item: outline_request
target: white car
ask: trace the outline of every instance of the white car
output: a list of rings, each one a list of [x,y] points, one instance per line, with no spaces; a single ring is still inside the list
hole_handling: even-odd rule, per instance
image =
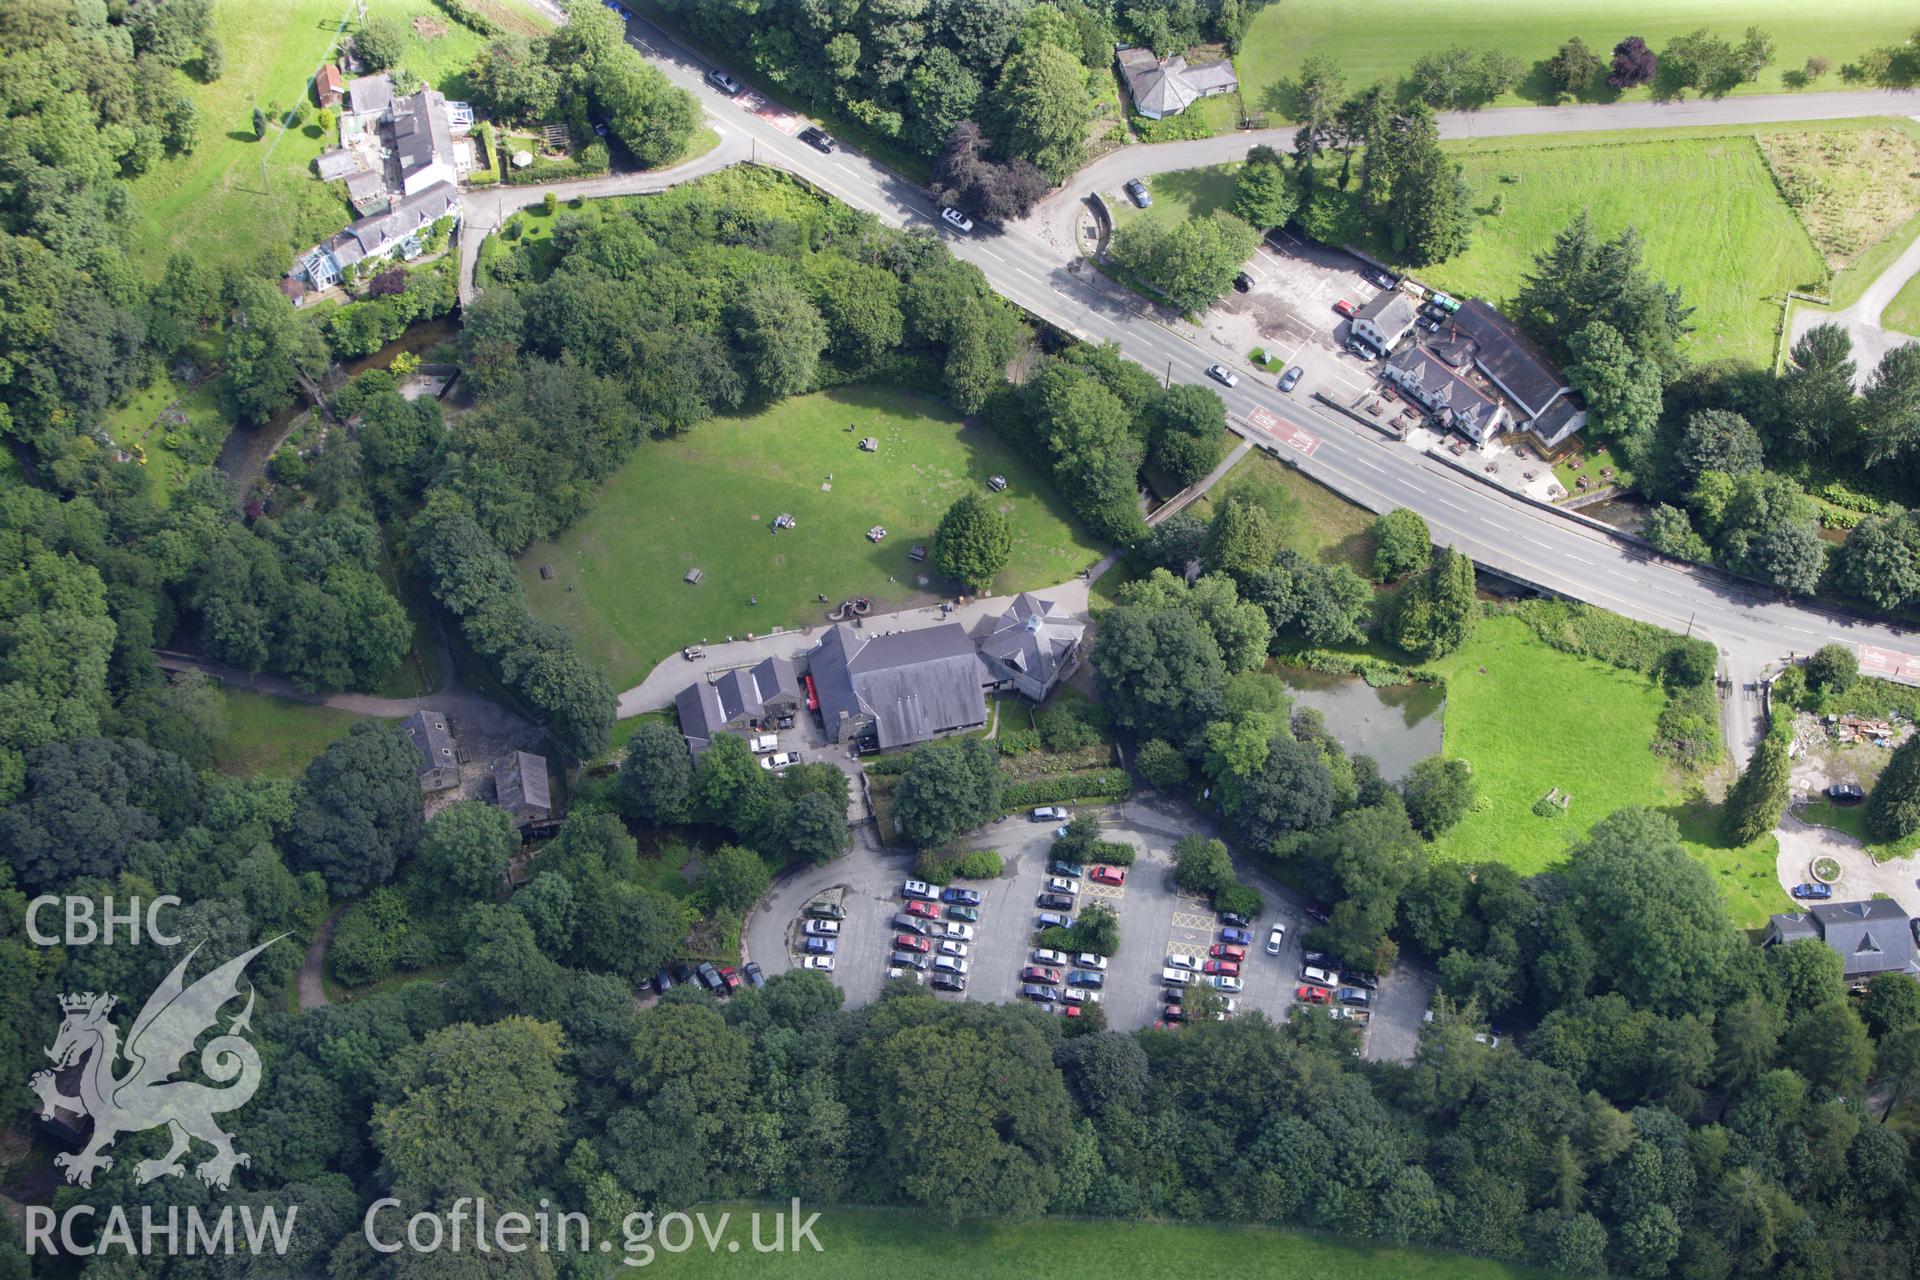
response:
[[[942,955],[934,958],[932,965],[933,969],[950,973],[964,975],[968,973],[970,968],[970,960],[948,955]]]
[[[841,925],[839,921],[811,919],[804,923],[803,930],[804,936],[815,937],[839,937]]]
[[[1312,966],[1303,967],[1301,976],[1305,982],[1330,989],[1337,988],[1340,984],[1339,973]]]
[[[963,233],[972,233],[974,226],[972,220],[958,210],[952,207],[942,207],[940,214],[941,220]]]
[[[1079,881],[1069,878],[1056,876],[1047,878],[1046,887],[1049,891],[1071,895],[1078,895],[1080,888]]]
[[[1237,374],[1223,365],[1215,364],[1208,367],[1206,371],[1209,376],[1231,388],[1237,386],[1239,378]]]
[[[754,754],[764,754],[773,752],[777,749],[778,743],[777,735],[771,734],[749,737],[749,745]]]
[[[1202,962],[1199,957],[1190,954],[1175,953],[1167,955],[1164,963],[1170,968],[1194,972],[1198,972],[1202,966]]]
[[[1089,990],[1082,988],[1068,988],[1062,994],[1062,1000],[1069,1004],[1096,1004],[1102,1002],[1102,992],[1095,990]]]
[[[765,770],[774,771],[786,768],[800,762],[800,754],[792,752],[780,752],[761,757],[760,766]]]
[[[971,926],[955,922],[945,922],[945,933],[948,938],[957,939],[961,941],[970,942],[975,941],[975,929]]]
[[[909,899],[917,899],[927,901],[937,901],[939,892],[926,883],[915,880],[908,880],[903,883],[902,896]]]
[[[1031,820],[1035,822],[1045,822],[1069,818],[1069,810],[1059,806],[1042,806],[1031,810]]]
[[[1267,954],[1276,956],[1281,954],[1286,932],[1285,924],[1275,923],[1271,929],[1266,944],[1266,950]]]
[[[1224,1013],[1231,1014],[1237,1012],[1238,1006],[1237,1001],[1229,997],[1223,997],[1221,1001],[1221,1008]]]
[[[1237,977],[1222,975],[1216,975],[1211,978],[1212,985],[1219,991],[1230,993],[1239,993],[1242,989],[1242,980]]]
[[[1074,963],[1079,968],[1103,972],[1107,969],[1108,961],[1106,957],[1090,953],[1082,953],[1075,956]]]
[[[831,972],[834,968],[834,957],[825,955],[809,955],[803,959],[803,968]]]
[[[1068,966],[1069,960],[1065,954],[1056,950],[1044,949],[1035,949],[1032,953],[1032,963],[1038,965],[1058,967]]]
[[[1194,979],[1194,975],[1184,970],[1173,968],[1162,968],[1161,981],[1163,985],[1175,987],[1184,987]]]
[[[969,947],[964,943],[951,940],[943,940],[939,945],[940,954],[958,957],[966,957],[969,953]]]

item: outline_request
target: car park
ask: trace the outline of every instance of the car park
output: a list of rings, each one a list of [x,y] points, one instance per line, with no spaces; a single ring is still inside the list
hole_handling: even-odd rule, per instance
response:
[[[1020,975],[1023,982],[1058,985],[1063,977],[1060,969],[1042,966],[1030,965],[1023,968]]]
[[[953,940],[944,940],[939,943],[938,949],[941,954],[958,957],[966,957],[969,953],[969,947],[964,943]]]
[[[834,971],[834,957],[829,955],[811,955],[804,958],[802,968],[830,972]]]
[[[1051,821],[1064,820],[1069,817],[1069,812],[1065,807],[1051,805],[1038,807],[1032,810],[1030,816],[1032,821],[1037,823]]]
[[[758,962],[750,961],[742,967],[742,973],[748,985],[756,990],[765,985],[764,973]]]
[[[1310,965],[1303,967],[1301,977],[1307,982],[1327,988],[1335,988],[1341,986],[1339,974],[1333,971]]]
[[[1059,876],[1047,878],[1046,886],[1049,891],[1066,895],[1077,895],[1081,889],[1077,880]]]
[[[927,938],[908,933],[897,935],[894,939],[894,945],[896,949],[924,952],[931,950],[932,944]]]
[[[1128,197],[1138,208],[1143,209],[1151,207],[1152,199],[1143,180],[1135,178],[1125,183],[1123,188]]]
[[[1356,309],[1353,303],[1343,298],[1333,303],[1333,310],[1341,316],[1350,318],[1355,315]]]
[[[979,912],[977,908],[961,906],[947,906],[945,914],[947,919],[951,921],[959,921],[971,924],[979,923]]]
[[[1169,968],[1195,972],[1200,970],[1202,961],[1196,956],[1182,953],[1171,953],[1166,956],[1165,963]]]
[[[1329,991],[1320,987],[1303,985],[1296,988],[1295,995],[1298,1000],[1311,1004],[1324,1005],[1330,1003],[1332,997]]]
[[[784,769],[800,762],[802,758],[798,752],[777,752],[771,755],[761,756],[760,765],[766,771],[776,771]]]
[[[823,130],[816,126],[809,126],[798,135],[801,140],[824,154],[832,154],[836,149],[836,144],[833,138]]]
[[[1202,964],[1202,972],[1211,975],[1217,975],[1238,976],[1241,966],[1233,960],[1209,959]]]
[[[1245,946],[1253,944],[1253,936],[1249,930],[1243,927],[1231,926],[1220,929],[1221,942]]]
[[[1211,983],[1216,989],[1223,992],[1236,993],[1243,989],[1242,979],[1236,976],[1222,974],[1211,977]]]
[[[893,927],[911,933],[924,935],[928,932],[930,927],[926,922],[915,915],[904,913],[896,913],[892,918],[891,923]]]
[[[1068,957],[1060,951],[1044,948],[1033,950],[1031,957],[1032,963],[1040,965],[1059,966],[1066,966],[1069,962]]]
[[[1238,382],[1238,375],[1224,366],[1216,363],[1208,367],[1206,371],[1208,375],[1228,387],[1236,387]]]
[[[812,919],[805,922],[803,926],[803,932],[806,936],[817,937],[835,937],[840,933],[841,925],[839,921]]]
[[[1043,1003],[1052,1003],[1058,999],[1058,993],[1053,987],[1036,984],[1026,984],[1021,987],[1020,994],[1024,997]]]
[[[1113,886],[1125,885],[1126,869],[1117,866],[1098,864],[1087,869],[1087,877],[1097,883]]]
[[[931,902],[919,901],[907,902],[905,909],[907,914],[931,920],[939,918],[939,908]]]
[[[906,951],[893,951],[890,956],[890,964],[897,968],[912,969],[916,971],[924,970],[927,966],[926,958],[914,952]]]
[[[937,989],[958,992],[965,992],[967,985],[967,978],[965,974],[941,971],[937,971],[931,976],[930,985]]]
[[[1237,963],[1242,962],[1246,959],[1246,948],[1238,945],[1223,943],[1213,944],[1209,949],[1209,956],[1217,960],[1225,960]]]
[[[1082,864],[1060,859],[1051,859],[1048,865],[1048,875],[1053,876],[1059,876],[1078,877],[1084,874],[1085,869]]]
[[[924,900],[933,900],[939,897],[938,891],[926,883],[915,880],[907,880],[903,884],[901,892],[902,896],[909,899]]]
[[[1791,891],[1793,897],[1797,899],[1812,900],[1826,900],[1831,898],[1833,891],[1831,885],[1817,882],[1806,882],[1795,885]]]
[[[1075,901],[1072,897],[1056,892],[1048,892],[1038,895],[1037,905],[1044,909],[1059,911],[1068,911],[1074,907]]]
[[[1335,994],[1340,1003],[1351,1006],[1360,1007],[1366,1007],[1370,1005],[1371,999],[1370,993],[1364,989],[1350,986],[1344,986],[1337,989]]]
[[[1286,929],[1284,924],[1276,923],[1271,927],[1266,944],[1266,950],[1267,954],[1276,956],[1280,955],[1284,944]]]
[[[727,96],[732,97],[739,95],[743,90],[743,85],[728,73],[716,68],[708,72],[706,76],[707,81],[715,88]]]
[[[967,906],[978,906],[982,900],[979,892],[971,889],[955,887],[947,887],[940,892],[940,900],[946,903]]]
[[[755,755],[770,753],[778,749],[778,735],[770,734],[749,737],[749,745]]]
[[[1218,914],[1218,920],[1221,925],[1242,928],[1250,927],[1252,919],[1240,913],[1231,911],[1223,911]]]
[[[1053,927],[1068,928],[1072,927],[1073,919],[1072,915],[1049,911],[1042,911],[1036,915],[1037,927],[1044,929]]]
[[[1098,988],[1103,986],[1105,979],[1105,975],[1099,972],[1091,970],[1073,969],[1066,976],[1066,981],[1069,986],[1085,988]]]
[[[837,943],[835,939],[815,937],[804,938],[804,949],[807,954],[830,955],[837,953]]]
[[[950,207],[942,207],[940,214],[941,220],[963,233],[971,233],[974,228],[973,221],[957,209]]]
[[[945,926],[945,937],[967,942],[973,942],[976,936],[974,927],[963,924],[949,922]]]
[[[1303,375],[1302,367],[1296,365],[1287,370],[1276,383],[1279,390],[1290,393],[1298,383]]]
[[[933,968],[937,971],[960,974],[966,974],[970,968],[970,961],[963,957],[948,955],[941,955],[933,958],[932,962]]]
[[[1074,957],[1073,963],[1080,968],[1098,971],[1105,971],[1108,967],[1108,961],[1107,957],[1092,953],[1080,953]]]
[[[846,915],[844,908],[838,904],[822,900],[816,900],[808,905],[805,909],[805,914],[811,917],[830,920],[844,920]]]

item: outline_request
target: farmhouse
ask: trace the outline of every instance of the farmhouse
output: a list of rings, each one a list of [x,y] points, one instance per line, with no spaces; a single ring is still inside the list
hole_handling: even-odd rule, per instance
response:
[[[1436,354],[1421,345],[1413,345],[1393,355],[1386,362],[1381,376],[1403,389],[1409,397],[1437,418],[1444,427],[1459,431],[1481,444],[1508,424],[1507,412],[1497,401],[1447,366]]]
[[[1234,92],[1239,85],[1231,61],[1225,59],[1190,65],[1180,54],[1168,59],[1158,58],[1150,48],[1120,47],[1116,49],[1116,61],[1136,110],[1141,116],[1156,120],[1179,114],[1198,99]]]
[[[429,87],[424,87],[414,94],[393,100],[389,112],[392,151],[398,166],[398,184],[403,195],[414,196],[440,183],[454,183],[457,177],[452,132],[445,97]]]
[[[851,743],[869,740],[883,750],[924,742],[945,734],[981,728],[987,721],[981,660],[964,628],[956,622],[932,627],[871,636],[842,623],[831,627],[809,658],[809,675],[828,741]]]
[[[1917,956],[1911,920],[1895,900],[1878,897],[1872,900],[1816,904],[1807,911],[1772,915],[1761,945],[1770,947],[1803,939],[1819,939],[1842,958],[1844,978],[1850,982],[1862,981],[1882,973],[1903,973],[1920,978],[1920,960]]]
[[[497,805],[506,812],[517,828],[547,820],[553,814],[547,762],[544,757],[517,750],[494,761],[492,767]]]
[[[695,757],[701,754],[717,734],[726,731],[743,731],[774,723],[797,714],[806,697],[791,659],[777,656],[765,659],[756,665],[726,671],[714,680],[697,682],[682,690],[675,700],[681,729]]]
[[[1376,349],[1382,355],[1388,355],[1414,328],[1416,317],[1415,307],[1409,297],[1395,288],[1382,291],[1354,313],[1351,323],[1351,334]]]
[[[323,244],[312,249],[300,259],[292,273],[319,289],[338,282],[346,268],[368,259],[410,258],[418,254],[426,231],[441,217],[451,217],[457,225],[461,211],[459,196],[452,182],[443,182],[401,201],[385,212],[361,218]]]
[[[996,692],[1010,688],[1035,701],[1044,701],[1064,678],[1077,667],[1086,626],[1063,611],[1056,603],[1022,592],[999,618],[986,621],[978,642],[979,656],[987,672],[988,687]]]

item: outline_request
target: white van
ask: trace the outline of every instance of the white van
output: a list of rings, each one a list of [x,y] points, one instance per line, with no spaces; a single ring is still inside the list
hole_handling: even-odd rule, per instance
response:
[[[775,751],[778,746],[777,736],[772,734],[764,734],[748,738],[750,746],[754,754],[766,754]]]

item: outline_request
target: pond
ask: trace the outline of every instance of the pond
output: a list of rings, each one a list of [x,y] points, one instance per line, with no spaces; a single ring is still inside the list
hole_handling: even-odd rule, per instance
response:
[[[1444,698],[1441,686],[1423,683],[1373,688],[1356,675],[1332,675],[1299,667],[1284,666],[1273,668],[1289,687],[1296,710],[1311,708],[1321,713],[1330,732],[1350,754],[1366,754],[1374,758],[1389,781],[1400,782],[1418,760],[1441,752]]]

